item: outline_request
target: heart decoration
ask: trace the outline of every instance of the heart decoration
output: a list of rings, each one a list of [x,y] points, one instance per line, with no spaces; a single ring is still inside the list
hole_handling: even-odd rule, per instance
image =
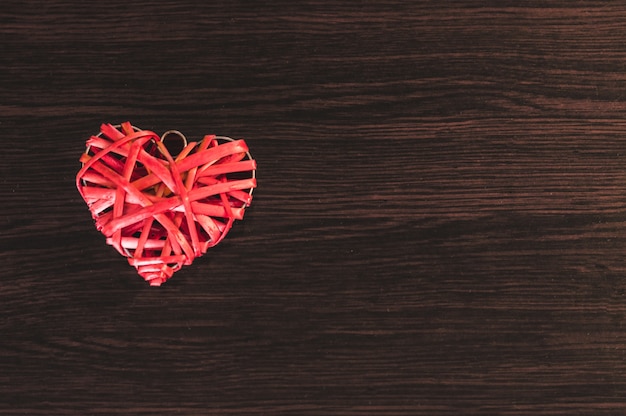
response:
[[[85,153],[79,158],[83,165],[76,177],[76,186],[88,206],[97,227],[106,237],[106,242],[127,258],[129,262],[151,286],[160,286],[184,265],[188,265],[224,238],[236,220],[243,219],[244,209],[251,204],[253,190],[256,186],[256,162],[252,159],[245,141],[207,134],[202,141],[188,143],[180,131],[169,131],[160,137],[153,132],[139,129],[127,122],[120,125],[102,124],[100,133],[87,140]]]

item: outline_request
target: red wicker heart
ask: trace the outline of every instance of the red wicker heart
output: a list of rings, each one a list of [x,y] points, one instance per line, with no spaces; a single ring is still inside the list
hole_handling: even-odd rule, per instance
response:
[[[224,238],[235,220],[243,218],[245,208],[252,202],[252,191],[256,186],[256,162],[251,158],[245,141],[207,135],[201,142],[188,144],[180,132],[171,131],[161,137],[150,131],[140,130],[127,122],[117,126],[102,124],[100,133],[87,141],[87,149],[80,159],[83,165],[76,177],[77,188],[90,209],[97,227],[107,238],[106,242],[118,250],[150,285],[159,286],[184,265],[188,265]],[[171,138],[182,150],[176,155],[171,142]]]

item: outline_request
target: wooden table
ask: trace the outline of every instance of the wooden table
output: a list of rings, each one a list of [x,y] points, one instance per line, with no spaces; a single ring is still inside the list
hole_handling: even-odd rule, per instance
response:
[[[438,2],[420,1],[306,2],[76,1],[8,1],[0,5],[0,131],[4,147],[1,167],[0,414],[57,415],[151,414],[352,415],[619,415],[626,414],[626,24],[626,6],[617,2]],[[245,139],[258,163],[258,186],[252,206],[223,242],[158,288],[150,288],[96,230],[73,181],[86,140],[104,122],[128,122],[156,132],[177,128],[196,141],[209,132]]]

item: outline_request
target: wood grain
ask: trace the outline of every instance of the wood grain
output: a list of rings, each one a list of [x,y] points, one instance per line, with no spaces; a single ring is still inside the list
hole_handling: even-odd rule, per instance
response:
[[[296,2],[84,2],[61,0],[53,2],[5,1],[0,8],[0,129],[5,157],[0,167],[2,272],[0,282],[0,414],[91,415],[111,414],[476,415],[623,415],[626,410],[625,155],[626,7],[618,2],[432,2],[428,1]],[[104,122],[126,121],[160,133],[174,127],[194,139],[212,133],[245,138],[259,164],[259,184],[252,207],[224,242],[158,289],[148,287],[96,231],[73,182],[85,140]]]

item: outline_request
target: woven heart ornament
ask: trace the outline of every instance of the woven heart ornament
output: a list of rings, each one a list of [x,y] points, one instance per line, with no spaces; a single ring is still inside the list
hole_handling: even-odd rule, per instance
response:
[[[97,227],[106,237],[106,241],[124,256],[128,257],[128,261],[151,286],[159,286],[184,265],[188,265],[224,238],[235,220],[243,220],[244,210],[251,203],[253,190],[256,186],[256,163],[251,157],[245,141],[210,135],[205,136],[202,141],[188,143],[182,133],[173,130],[160,137],[153,132],[139,129],[127,122],[117,126],[102,124],[100,133],[87,140],[85,153],[79,158],[83,165],[76,177],[77,188],[88,206]]]

